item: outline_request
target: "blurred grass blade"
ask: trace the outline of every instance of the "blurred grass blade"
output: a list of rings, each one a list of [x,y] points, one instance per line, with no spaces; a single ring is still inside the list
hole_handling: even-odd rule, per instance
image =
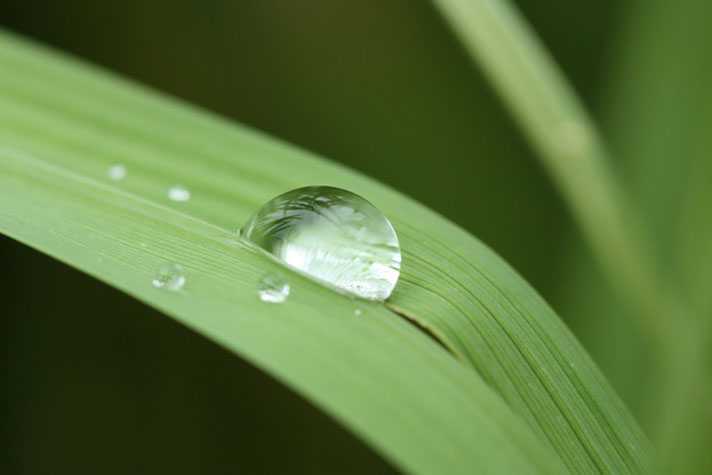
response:
[[[671,255],[670,248],[680,223],[680,211],[691,173],[696,173],[694,162],[702,136],[709,133],[709,110],[712,79],[712,58],[708,45],[712,44],[712,18],[709,1],[703,0],[681,0],[674,2],[663,0],[636,0],[622,4],[623,14],[619,23],[603,88],[602,114],[611,145],[622,162],[639,204],[653,230],[657,250],[667,262]]]
[[[508,470],[546,472],[557,467],[552,456],[475,375],[420,332],[378,305],[353,301],[293,274],[288,276],[292,289],[288,302],[278,305],[263,304],[256,297],[256,282],[264,271],[284,272],[277,264],[240,243],[227,231],[51,165],[2,145],[0,149],[0,225],[4,232],[113,285],[167,313],[183,323],[253,361],[331,412],[393,461],[412,472],[435,473],[441,468],[449,473],[465,473],[474,465],[493,472],[506,465]],[[152,271],[164,261],[181,263],[187,279],[181,292],[168,292],[151,286]],[[354,306],[362,308],[361,318],[353,318]]]
[[[658,272],[649,255],[647,239],[640,228],[640,221],[610,167],[609,157],[591,120],[554,61],[517,11],[505,0],[433,0],[471,55],[489,78],[493,88],[497,91],[539,156],[580,225],[609,278],[632,303],[644,329],[652,329],[658,337],[664,333],[664,323],[654,303],[660,287]]]
[[[699,101],[707,107],[706,120],[701,121],[704,126],[694,142],[691,157],[691,171],[681,203],[678,229],[673,241],[671,261],[674,265],[673,274],[680,285],[689,312],[685,315],[678,315],[678,333],[671,335],[666,356],[670,360],[666,366],[666,374],[657,383],[659,387],[658,393],[662,401],[656,414],[655,427],[656,442],[661,448],[663,468],[668,471],[678,471],[688,473],[711,473],[712,463],[707,454],[712,438],[712,409],[709,404],[712,397],[712,383],[709,370],[709,345],[712,337],[712,295],[709,290],[712,274],[712,135],[712,88],[708,88],[706,100]]]
[[[644,436],[585,352],[542,299],[500,259],[469,234],[434,213],[368,178],[197,110],[3,33],[0,37],[0,203],[0,230],[95,276],[156,307],[255,362],[324,408],[404,469],[417,473],[504,472],[594,472],[641,472],[649,465],[649,448]],[[404,254],[401,279],[386,306],[351,300],[284,270],[294,290],[284,305],[264,305],[255,297],[255,282],[265,270],[280,271],[275,263],[234,239],[228,231],[237,229],[262,202],[289,189],[312,184],[339,186],[363,195],[385,212],[398,232]],[[186,268],[187,283],[181,293],[163,293],[149,284],[154,267],[164,261],[176,261]],[[188,186],[193,197],[183,204],[167,200],[166,190],[176,182]],[[388,309],[402,313],[439,338],[457,358]],[[129,172],[119,183],[105,177],[108,166],[122,162]],[[356,305],[364,311],[359,319],[353,316]]]
[[[669,271],[667,285],[671,292],[682,296],[685,311],[680,311],[678,305],[671,305],[670,319],[675,325],[659,358],[665,363],[650,384],[658,388],[650,403],[654,436],[661,449],[662,471],[684,473],[711,473],[712,465],[708,452],[712,439],[712,411],[709,402],[712,395],[709,365],[709,346],[711,325],[710,272],[712,261],[712,196],[709,192],[712,188],[712,57],[708,48],[712,41],[712,17],[707,0],[637,0],[624,4],[624,10],[613,45],[612,59],[603,90],[603,114],[612,146],[622,161],[647,222],[651,224],[657,252]]]
[[[699,319],[698,323],[709,332],[712,321],[709,317],[712,312],[712,294],[709,290],[709,283],[712,279],[712,132],[712,87],[708,87],[707,98],[700,101],[707,106],[707,117],[702,122],[704,132],[699,133],[694,142],[691,157],[691,169],[682,198],[679,221],[680,225],[676,227],[677,234],[673,243],[672,260],[675,265],[674,273],[685,291],[685,296],[692,309],[692,317]]]

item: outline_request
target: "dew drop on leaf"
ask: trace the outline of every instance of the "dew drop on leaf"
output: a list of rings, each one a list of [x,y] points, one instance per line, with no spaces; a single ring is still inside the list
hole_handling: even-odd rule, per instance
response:
[[[241,230],[241,236],[267,251],[286,264],[302,271],[320,281],[326,282],[360,297],[373,300],[384,300],[389,297],[399,277],[401,261],[401,253],[397,236],[391,224],[382,212],[362,197],[346,190],[323,186],[315,186],[297,189],[274,198],[258,209]]]
[[[285,301],[289,295],[290,291],[290,286],[283,278],[276,274],[272,273],[268,273],[261,277],[258,283],[258,296],[263,302],[272,303],[281,303]]]
[[[185,202],[189,200],[191,196],[191,194],[189,190],[183,186],[179,185],[174,185],[169,189],[168,194],[169,199],[173,201],[180,202]]]
[[[107,172],[107,176],[111,179],[117,181],[122,180],[127,174],[127,169],[124,165],[120,164],[114,164],[108,168]]]
[[[175,291],[180,289],[185,284],[185,277],[183,269],[179,264],[166,262],[160,265],[154,273],[152,283],[155,287],[165,289],[163,290]]]

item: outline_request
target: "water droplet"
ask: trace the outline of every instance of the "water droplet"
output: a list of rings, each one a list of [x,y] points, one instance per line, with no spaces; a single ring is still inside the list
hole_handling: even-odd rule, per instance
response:
[[[276,274],[270,273],[263,275],[258,284],[258,296],[263,302],[272,303],[281,303],[285,301],[289,295],[290,291],[290,286],[283,278]]]
[[[392,292],[400,273],[401,253],[396,233],[385,215],[365,199],[349,191],[331,187],[307,187],[294,190],[274,198],[261,207],[242,228],[241,235],[272,254],[280,260],[316,278],[364,298],[375,300],[385,300]]]
[[[356,316],[360,316],[362,313],[361,309],[355,309],[354,311],[354,315]]]
[[[160,265],[155,271],[152,282],[155,287],[173,291],[179,290],[185,284],[185,277],[183,269],[179,264],[166,262]]]
[[[168,196],[172,201],[181,202],[185,202],[189,200],[191,196],[191,194],[189,190],[183,186],[179,185],[175,185],[170,188],[168,192]]]
[[[127,169],[124,165],[118,164],[114,164],[107,169],[107,174],[110,179],[118,181],[124,179],[127,174]]]

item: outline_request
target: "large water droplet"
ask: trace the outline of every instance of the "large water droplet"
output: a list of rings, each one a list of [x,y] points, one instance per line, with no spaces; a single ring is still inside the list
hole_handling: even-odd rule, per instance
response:
[[[183,186],[179,185],[175,185],[170,188],[168,192],[168,196],[172,201],[181,202],[185,202],[189,200],[191,196],[191,194],[189,190]]]
[[[318,279],[329,283],[366,299],[385,300],[391,293],[399,276],[401,260],[401,252],[395,231],[383,213],[365,199],[351,192],[337,188],[320,186],[296,189],[270,200],[257,211],[241,230],[241,235],[272,254],[282,261]]]
[[[153,276],[152,284],[156,287],[172,291],[178,290],[185,284],[185,276],[181,265],[174,263],[168,263],[168,262],[160,265],[156,270]]]
[[[110,179],[118,181],[124,179],[127,174],[127,169],[124,165],[120,164],[114,164],[107,169],[107,174]]]
[[[288,283],[277,274],[269,273],[262,276],[258,283],[258,296],[263,302],[272,303],[283,303],[289,295],[290,291],[290,287]]]

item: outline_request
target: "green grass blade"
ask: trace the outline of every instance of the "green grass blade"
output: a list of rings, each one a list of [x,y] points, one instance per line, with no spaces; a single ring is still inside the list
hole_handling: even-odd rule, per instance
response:
[[[712,463],[707,455],[708,448],[712,442],[712,413],[709,403],[712,393],[712,381],[707,363],[709,359],[709,343],[712,338],[712,296],[709,291],[709,283],[712,277],[712,169],[712,134],[702,132],[696,138],[691,156],[691,171],[681,204],[679,223],[672,248],[673,275],[681,290],[689,312],[678,316],[678,332],[671,336],[666,355],[668,361],[665,377],[658,383],[661,402],[655,423],[656,441],[660,448],[663,468],[668,471],[682,471],[688,473],[709,473],[712,469]],[[712,125],[712,110],[709,106],[712,93],[712,88],[707,94],[709,99],[701,101],[708,109],[703,130],[709,130]]]
[[[644,328],[651,328],[658,336],[664,334],[664,323],[654,305],[660,286],[658,271],[649,254],[647,239],[640,228],[640,220],[611,169],[608,154],[592,121],[562,74],[539,40],[516,10],[505,0],[433,0],[435,4],[452,27],[466,49],[488,77],[533,147],[579,223],[609,278],[632,303]]]
[[[694,318],[708,330],[712,322],[707,317],[712,310],[712,295],[709,291],[710,271],[712,267],[712,208],[712,146],[712,135],[708,132],[697,135],[694,145],[694,152],[691,158],[691,171],[683,197],[680,211],[679,224],[676,228],[677,233],[673,242],[672,260],[675,264],[673,272],[684,290],[686,299],[690,304]],[[707,131],[711,130],[712,122],[712,89],[709,89],[708,99],[703,101],[709,108],[706,120],[702,121]]]
[[[600,471],[618,473],[638,472],[647,466],[649,445],[630,415],[588,356],[546,303],[500,260],[472,243],[465,234],[448,233],[447,237],[435,230],[421,237],[414,227],[404,244],[408,272],[403,275],[399,287],[386,305],[411,318],[439,338],[453,353],[476,369],[535,430],[552,444],[572,472]],[[433,260],[419,258],[430,253],[438,257]],[[401,229],[409,230],[406,224],[397,222]],[[431,263],[440,262],[440,269]]]
[[[120,288],[180,320],[252,360],[319,404],[405,469],[426,473],[522,470],[559,471],[561,462],[578,471],[640,472],[648,463],[649,448],[638,427],[580,346],[541,298],[498,257],[467,233],[423,207],[369,179],[235,125],[3,34],[0,38],[0,144],[0,229]],[[285,190],[314,183],[340,186],[364,195],[386,213],[397,229],[404,252],[403,275],[388,305],[437,335],[461,362],[381,305],[352,301],[288,272],[294,294],[283,307],[263,304],[255,298],[255,283],[261,272],[277,268],[273,262],[229,237],[261,203]],[[189,273],[187,285],[180,295],[161,293],[149,285],[152,269],[165,259],[182,263]],[[190,201],[177,204],[166,199],[167,188],[177,182],[188,186],[194,194]],[[118,184],[105,178],[108,165],[119,162],[127,166],[130,174]],[[358,304],[366,318],[354,318],[353,311]]]
[[[712,441],[712,414],[709,403],[712,385],[709,368],[710,314],[712,307],[709,289],[711,256],[712,218],[710,211],[712,179],[710,127],[712,123],[712,87],[712,59],[708,47],[712,42],[712,19],[709,2],[702,0],[682,0],[677,2],[637,0],[626,4],[613,45],[612,59],[603,89],[603,115],[614,150],[623,163],[633,190],[647,221],[652,227],[657,252],[666,267],[670,299],[678,298],[685,307],[681,312],[679,304],[670,305],[670,319],[674,326],[658,359],[664,362],[650,386],[657,386],[651,406],[652,435],[661,450],[662,472],[709,473],[712,469],[707,449]]]
[[[602,115],[611,146],[622,162],[629,182],[646,220],[652,227],[658,253],[668,262],[671,255],[670,249],[680,224],[681,208],[689,181],[688,177],[696,171],[693,164],[701,138],[709,133],[709,102],[712,78],[712,57],[707,46],[712,43],[712,17],[707,0],[684,0],[673,2],[662,0],[637,0],[622,5],[623,14],[612,44],[611,59],[602,89]]]
[[[506,466],[506,470],[543,472],[556,468],[556,461],[475,374],[459,364],[427,337],[379,305],[356,302],[283,270],[263,255],[238,242],[230,232],[54,166],[2,145],[0,149],[0,224],[4,232],[78,268],[175,317],[179,321],[254,362],[336,416],[399,465],[415,473],[467,473],[474,465],[490,472]],[[279,305],[264,304],[255,297],[256,282],[264,271],[288,273],[292,291],[287,303]],[[187,282],[181,292],[167,292],[151,286],[152,270],[165,261],[179,262],[185,269]],[[354,318],[353,308],[362,308],[361,318]]]

